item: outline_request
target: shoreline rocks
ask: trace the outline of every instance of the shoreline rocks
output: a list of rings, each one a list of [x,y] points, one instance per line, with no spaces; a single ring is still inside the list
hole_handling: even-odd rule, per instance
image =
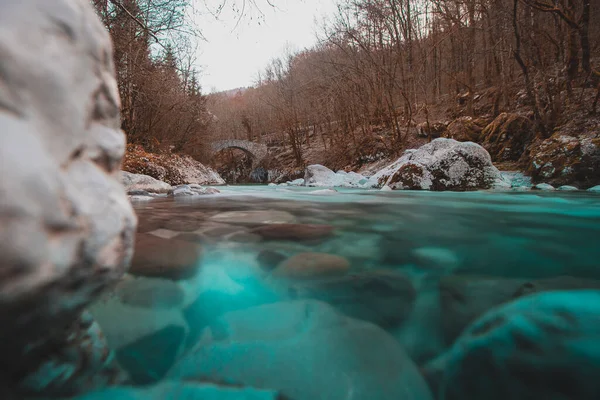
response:
[[[393,189],[442,191],[447,190],[462,191],[486,189],[497,187],[510,188],[510,183],[504,180],[500,172],[492,163],[490,155],[483,147],[471,142],[459,142],[453,139],[439,138],[415,150],[407,150],[404,155],[394,163],[380,171],[370,178],[373,185],[377,187],[387,186]]]

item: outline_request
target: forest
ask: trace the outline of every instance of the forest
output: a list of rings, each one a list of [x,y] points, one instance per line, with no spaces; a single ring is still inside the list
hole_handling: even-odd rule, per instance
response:
[[[548,138],[565,117],[567,108],[580,105],[592,113],[597,108],[598,94],[591,103],[581,90],[598,88],[600,74],[597,70],[600,40],[600,10],[591,0],[356,0],[339,2],[336,14],[326,17],[317,32],[318,44],[312,48],[291,51],[276,57],[259,73],[254,86],[227,93],[203,94],[198,84],[190,38],[201,33],[194,30],[186,18],[190,0],[93,0],[114,41],[116,64],[123,110],[123,127],[130,143],[142,145],[148,151],[169,151],[186,153],[201,161],[210,161],[204,150],[215,139],[238,138],[278,145],[290,150],[297,167],[306,165],[305,151],[315,139],[335,158],[359,157],[362,149],[374,142],[388,154],[396,154],[410,144],[410,136],[419,124],[428,134],[462,116],[493,118],[505,111],[522,110],[533,122],[536,135]]]

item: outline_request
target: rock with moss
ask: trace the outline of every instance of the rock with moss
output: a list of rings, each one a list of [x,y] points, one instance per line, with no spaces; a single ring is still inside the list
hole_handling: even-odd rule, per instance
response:
[[[463,116],[458,118],[450,123],[444,133],[443,137],[452,139],[463,142],[471,141],[474,142],[479,142],[482,131],[488,124],[489,120],[485,118],[475,118],[467,116]]]
[[[438,138],[416,150],[407,150],[403,156],[391,165],[376,173],[369,181],[376,187],[388,186],[393,189],[442,191],[446,190],[463,191],[485,189],[500,187],[510,188],[510,183],[503,178],[499,170],[493,165],[489,154],[483,147],[471,142],[459,142],[452,139]]]
[[[527,150],[535,136],[535,131],[533,123],[529,118],[518,114],[510,113],[502,113],[481,131],[480,142],[489,153],[494,161],[519,161],[528,155]]]
[[[530,154],[531,161],[527,171],[532,177],[533,183],[545,182],[554,186],[571,185],[581,188],[586,188],[600,184],[600,138],[568,136],[559,132],[544,140],[533,145]]]

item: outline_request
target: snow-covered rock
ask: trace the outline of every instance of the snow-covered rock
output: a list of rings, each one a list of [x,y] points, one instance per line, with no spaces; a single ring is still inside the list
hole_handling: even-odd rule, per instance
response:
[[[367,178],[360,174],[353,172],[338,171],[337,173],[324,166],[317,164],[306,167],[303,185],[313,187],[351,187],[356,188],[365,187],[368,182]]]
[[[141,174],[136,174],[125,171],[120,171],[120,177],[121,181],[127,192],[140,191],[144,191],[152,193],[166,193],[173,189],[168,183],[158,180],[150,176]]]
[[[370,184],[375,187],[381,187],[386,185],[394,189],[425,190],[433,190],[437,191],[450,190],[462,191],[495,188],[510,188],[510,183],[503,179],[499,170],[493,165],[489,154],[484,148],[472,142],[459,142],[453,139],[439,138],[417,149],[407,150],[402,157],[370,178]]]
[[[89,2],[80,0],[0,0],[0,327],[0,344],[3,399],[9,387],[18,385],[31,396],[73,393],[91,388],[100,382],[91,379],[86,388],[80,378],[102,375],[93,338],[100,336],[100,332],[87,330],[95,324],[89,320],[79,324],[81,312],[103,289],[119,279],[126,269],[132,254],[136,218],[119,178],[119,169],[127,142],[120,128],[119,99],[110,38]],[[22,394],[13,398],[30,397]]]
[[[305,181],[304,182],[304,178],[300,178],[295,180],[287,182],[287,185],[292,186],[303,186]]]
[[[565,185],[558,187],[557,190],[562,191],[576,191],[580,190],[576,187],[568,185]]]
[[[551,191],[555,190],[555,189],[552,185],[545,183],[541,183],[534,186],[534,189],[545,191]]]
[[[525,175],[521,172],[517,171],[501,171],[501,174],[504,180],[510,182],[512,188],[526,188],[528,189],[532,187],[531,177]]]

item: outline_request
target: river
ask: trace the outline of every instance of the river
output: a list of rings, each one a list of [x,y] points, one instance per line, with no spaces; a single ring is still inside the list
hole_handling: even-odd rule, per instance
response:
[[[203,249],[196,276],[176,282],[183,293],[182,300],[164,299],[173,290],[155,282],[136,292],[135,280],[130,279],[124,304],[140,294],[153,298],[154,315],[141,317],[128,305],[97,305],[91,309],[117,353],[118,360],[132,374],[134,383],[153,383],[164,377],[225,382],[277,390],[293,399],[474,399],[554,399],[554,392],[577,394],[588,368],[598,372],[597,358],[592,357],[595,367],[583,366],[578,345],[597,342],[599,325],[577,307],[599,308],[600,302],[563,303],[566,309],[551,315],[565,315],[579,323],[576,333],[581,341],[563,343],[563,326],[543,313],[557,297],[527,305],[529,294],[556,290],[600,288],[600,195],[588,192],[494,191],[464,192],[385,191],[271,186],[224,186],[220,194],[133,202],[139,217],[141,234],[198,243]],[[554,388],[556,362],[566,371],[574,386]],[[502,312],[509,316],[498,321],[493,310],[505,304],[526,304],[523,309]],[[140,332],[152,332],[140,340],[114,344],[138,325]],[[494,360],[463,357],[465,349],[484,349]],[[341,323],[320,306],[326,303],[350,318]],[[468,327],[488,312],[495,323],[484,322]],[[536,359],[535,375],[523,372],[532,359]],[[185,335],[174,333],[183,316]],[[593,399],[594,384],[588,394],[569,398]],[[302,312],[292,305],[311,300]],[[174,336],[183,344],[173,348]],[[371,323],[358,329],[359,320]],[[479,379],[485,387],[472,387]]]

